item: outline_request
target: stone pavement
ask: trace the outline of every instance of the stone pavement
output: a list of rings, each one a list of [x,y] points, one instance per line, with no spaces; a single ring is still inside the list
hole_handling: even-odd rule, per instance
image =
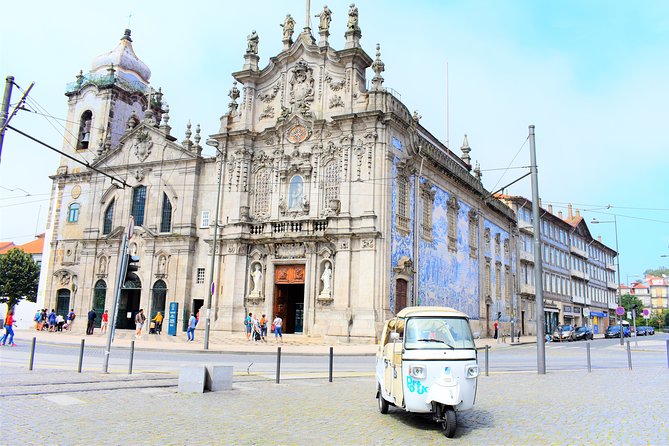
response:
[[[393,407],[385,416],[377,411],[374,377],[335,378],[332,384],[325,379],[283,379],[280,385],[260,377],[235,377],[232,391],[182,395],[163,377],[133,375],[129,377],[112,376],[114,389],[94,386],[108,375],[42,371],[32,374],[2,374],[3,385],[21,388],[36,387],[32,394],[1,394],[0,402],[4,406],[2,444],[197,445],[388,445],[470,444],[483,445],[527,444],[532,445],[669,445],[669,419],[666,415],[669,380],[668,368],[649,368],[634,370],[599,370],[595,372],[511,373],[497,373],[480,377],[475,409],[459,413],[456,437],[450,441],[443,436],[439,426],[427,417],[406,413]],[[77,380],[84,382],[59,393],[52,392],[39,381],[53,382],[55,372],[62,387]]]
[[[377,344],[349,342],[344,339],[315,337],[298,334],[284,334],[282,344],[278,344],[273,335],[268,336],[268,343],[247,341],[244,333],[236,333],[232,334],[215,331],[210,331],[209,351],[234,352],[275,353],[276,347],[280,345],[283,353],[304,354],[328,354],[331,345],[338,355],[375,355],[377,348]],[[186,342],[186,333],[181,333],[176,336],[169,336],[164,329],[161,335],[149,334],[143,334],[140,339],[135,339],[135,330],[116,330],[113,346],[129,347],[132,341],[135,340],[135,349],[196,351],[204,350],[203,340],[204,336],[204,330],[196,330],[195,337],[195,342]],[[106,346],[107,334],[101,334],[97,328],[92,336],[86,335],[84,331],[77,331],[76,325],[74,331],[52,332],[38,331],[32,329],[22,328],[16,330],[15,342],[25,344],[32,342],[32,338],[36,337],[38,343],[52,343],[80,345],[81,339],[85,339],[85,346]],[[508,347],[512,346],[509,339],[505,342],[498,342],[494,339],[479,339],[475,342],[479,348],[489,345],[492,349]],[[524,336],[512,344],[516,345],[536,342],[536,337]]]

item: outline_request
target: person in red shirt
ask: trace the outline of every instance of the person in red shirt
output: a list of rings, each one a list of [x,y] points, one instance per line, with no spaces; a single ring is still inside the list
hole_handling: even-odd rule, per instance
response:
[[[7,340],[12,347],[17,346],[13,341],[14,336],[13,325],[15,324],[14,319],[14,309],[10,309],[7,314],[4,323],[4,327],[6,332],[0,340],[0,345],[4,346]]]
[[[105,333],[107,330],[109,317],[108,310],[105,310],[101,317],[101,326],[100,331],[101,333]]]

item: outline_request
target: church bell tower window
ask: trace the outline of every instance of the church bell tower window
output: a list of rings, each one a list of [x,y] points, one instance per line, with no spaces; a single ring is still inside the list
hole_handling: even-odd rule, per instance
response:
[[[78,135],[77,150],[84,150],[89,148],[90,138],[91,138],[92,118],[92,113],[89,109],[81,115],[79,130]]]

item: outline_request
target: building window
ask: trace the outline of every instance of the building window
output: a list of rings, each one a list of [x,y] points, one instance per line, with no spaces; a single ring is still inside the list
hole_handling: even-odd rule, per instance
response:
[[[410,228],[410,190],[408,178],[404,176],[397,176],[397,225],[398,229],[409,232]]]
[[[289,186],[289,191],[288,210],[297,210],[302,209],[302,204],[304,192],[304,183],[302,177],[298,175],[296,175],[291,178]]]
[[[69,206],[68,213],[68,222],[71,223],[75,223],[77,222],[79,217],[80,205],[77,203],[73,203]]]
[[[139,186],[133,189],[133,193],[131,215],[133,216],[135,225],[142,226],[144,223],[144,216],[146,197],[146,186]]]
[[[324,180],[323,178],[324,198],[324,207],[328,208],[332,200],[339,200],[339,189],[340,185],[339,174],[339,164],[338,160],[331,160],[324,166],[323,170]]]
[[[81,115],[79,130],[78,135],[77,147],[76,145],[77,150],[83,150],[88,149],[90,141],[90,137],[92,124],[92,113],[89,109]]]
[[[163,196],[162,217],[161,220],[160,232],[170,232],[171,230],[172,206],[170,201],[166,193],[164,193]]]
[[[498,260],[498,262],[496,262],[496,268],[495,273],[496,275],[495,280],[496,296],[497,298],[501,298],[502,294],[502,288],[501,290],[502,284],[502,273],[501,264]]]
[[[202,210],[200,224],[200,228],[207,228],[209,227],[210,217],[210,212],[207,210],[203,211]]]
[[[469,223],[468,227],[469,235],[468,233],[469,239],[470,257],[475,258],[477,257],[478,233],[478,214],[472,209],[469,213]]]
[[[270,169],[265,167],[258,170],[255,175],[255,185],[254,208],[254,215],[256,219],[260,220],[269,218],[269,206],[271,195],[271,174]]]
[[[425,239],[431,241],[432,239],[432,233],[433,221],[432,223],[433,207],[435,193],[432,188],[431,184],[426,182],[421,184],[421,236]]]
[[[512,294],[512,278],[509,266],[505,266],[505,295],[508,302],[511,302]]]
[[[196,283],[199,284],[203,284],[205,280],[205,268],[197,268],[197,274]]]
[[[486,297],[490,297],[491,295],[491,260],[487,258],[486,257],[485,274],[485,283]]]
[[[459,208],[460,206],[457,199],[454,194],[448,199],[447,210],[448,234],[448,250],[457,252],[457,220]]]
[[[115,203],[115,200],[112,201],[107,207],[104,214],[103,229],[103,234],[108,234],[111,232],[113,224],[113,219]]]

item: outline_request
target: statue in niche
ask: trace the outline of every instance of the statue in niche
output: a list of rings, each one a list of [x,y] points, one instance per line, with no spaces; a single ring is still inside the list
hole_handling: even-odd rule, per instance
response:
[[[259,36],[258,35],[254,29],[251,34],[247,36],[247,49],[246,54],[252,54],[257,55],[258,51]]]
[[[299,209],[302,203],[303,195],[303,182],[302,178],[298,174],[291,179],[289,189],[289,195],[288,208],[292,210]]]
[[[328,7],[327,5],[324,5],[323,11],[318,14],[314,16],[320,18],[319,29],[321,31],[329,31],[329,30],[331,19],[332,12],[331,11]]]
[[[329,262],[325,262],[323,273],[320,278],[323,287],[321,293],[322,296],[329,296],[331,293],[331,282],[332,270]]]
[[[347,29],[350,31],[354,31],[359,29],[358,26],[358,8],[352,3],[349,8],[348,17]]]
[[[98,270],[98,274],[99,274],[103,275],[107,273],[107,262],[105,257],[103,256],[104,257],[100,257]]]
[[[295,22],[291,15],[287,14],[283,24],[279,25],[284,28],[283,29],[283,38],[284,40],[292,42],[292,37],[294,30]]]
[[[253,283],[253,288],[250,294],[252,296],[260,296],[262,277],[263,276],[260,265],[256,263],[255,268],[251,275]]]
[[[158,271],[159,274],[165,274],[166,270],[166,257],[164,256],[160,256],[159,260]]]

